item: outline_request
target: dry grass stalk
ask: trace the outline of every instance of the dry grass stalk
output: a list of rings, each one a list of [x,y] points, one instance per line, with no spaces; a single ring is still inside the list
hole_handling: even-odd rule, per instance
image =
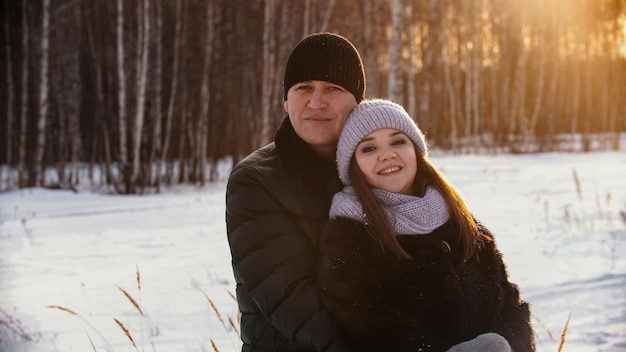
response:
[[[539,324],[547,333],[550,339],[550,340],[554,340],[554,338],[551,332],[543,323],[538,317],[531,313],[532,316]]]
[[[129,300],[142,316],[143,316],[143,312],[139,305],[138,304],[132,297],[129,293],[119,286],[117,286],[118,288],[127,298]]]
[[[203,294],[210,304],[216,315],[218,319],[225,329],[227,329],[226,326],[226,325],[219,311],[212,300],[210,299],[206,293],[203,293]]]
[[[579,199],[582,199],[582,192],[580,182],[575,168],[573,168],[573,176],[576,188],[576,189]]]
[[[140,272],[137,264],[136,269],[136,278],[138,290],[141,291],[141,283]]]
[[[61,306],[55,305],[50,305],[46,307],[52,309],[60,310],[75,316],[79,318],[81,320],[87,325],[95,332],[99,335],[102,340],[108,345],[111,350],[110,345],[104,336],[87,320],[84,317],[70,309]],[[93,343],[89,335],[87,335],[91,343],[93,348]]]
[[[117,324],[123,331],[130,341],[135,349],[137,350],[137,347],[135,342],[130,333],[123,324],[118,319],[114,318],[114,320]]]
[[[93,341],[88,333],[86,333],[91,346],[93,351],[96,352],[97,352],[97,350],[93,342]]]
[[[230,290],[227,290],[227,292],[232,299],[236,302],[237,302],[237,298],[236,297]]]
[[[47,306],[47,308],[60,310],[76,316],[78,315],[77,313],[67,308],[61,306],[53,305],[49,305],[51,306]]]
[[[235,330],[238,335],[239,335],[239,331],[237,327],[236,326],[236,325],[230,316],[229,314],[228,318],[230,326]]]
[[[562,352],[565,342],[565,340],[567,332],[571,317],[571,312],[570,312],[563,331],[561,335],[561,338],[558,350],[558,352]]]
[[[213,349],[215,352],[219,352],[219,350],[216,345],[214,341],[212,340],[214,339],[210,339],[211,344]]]

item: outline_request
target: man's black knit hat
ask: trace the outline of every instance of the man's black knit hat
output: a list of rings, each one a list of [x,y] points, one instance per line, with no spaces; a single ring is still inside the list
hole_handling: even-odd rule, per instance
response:
[[[351,92],[358,103],[363,100],[366,86],[364,67],[358,51],[350,41],[344,37],[333,33],[316,33],[308,36],[301,40],[291,53],[288,59],[283,80],[284,88],[284,97],[286,101],[288,90],[296,83],[312,80],[327,81],[338,85]]]

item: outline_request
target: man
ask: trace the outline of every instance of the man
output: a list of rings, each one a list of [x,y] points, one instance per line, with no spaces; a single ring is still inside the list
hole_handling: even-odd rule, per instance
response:
[[[320,305],[317,275],[320,258],[319,243],[323,227],[327,220],[332,195],[341,189],[335,162],[336,145],[340,132],[349,113],[364,97],[366,81],[363,64],[357,49],[344,37],[329,33],[318,33],[306,37],[294,48],[289,57],[284,74],[284,108],[287,114],[275,135],[275,141],[252,153],[233,168],[226,190],[226,221],[241,320],[242,351],[332,351],[338,349],[333,341],[329,317]]]

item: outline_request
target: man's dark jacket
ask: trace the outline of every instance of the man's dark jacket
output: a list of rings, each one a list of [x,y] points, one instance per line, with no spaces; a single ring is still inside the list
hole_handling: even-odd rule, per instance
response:
[[[275,141],[251,154],[234,167],[228,182],[226,196],[226,222],[236,286],[236,293],[241,314],[241,336],[243,343],[242,351],[333,351],[331,327],[327,313],[321,308],[317,275],[321,257],[319,246],[323,227],[328,220],[328,213],[332,197],[341,187],[334,160],[325,159],[314,153],[306,143],[297,136],[288,118],[285,118],[275,137]]]
[[[322,289],[322,299],[337,322],[337,337],[352,351],[445,351],[452,346],[486,332],[495,332],[506,338],[514,352],[534,352],[534,337],[528,304],[521,300],[517,287],[510,282],[502,258],[486,228],[479,226],[479,230],[490,237],[472,258],[465,263],[458,245],[458,230],[449,222],[427,235],[398,235],[398,242],[412,258],[408,260],[400,260],[389,254],[384,254],[367,233],[365,225],[349,219],[340,218],[330,221],[321,245],[325,255],[320,274]]]

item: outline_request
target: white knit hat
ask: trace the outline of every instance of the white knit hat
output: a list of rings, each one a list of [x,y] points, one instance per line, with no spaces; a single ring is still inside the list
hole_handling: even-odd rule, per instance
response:
[[[408,136],[415,144],[419,153],[423,156],[427,156],[428,152],[426,141],[421,131],[402,106],[388,100],[376,99],[362,101],[349,115],[343,128],[340,136],[338,142],[336,159],[339,176],[344,185],[350,185],[349,169],[350,161],[356,148],[363,138],[374,131],[379,129],[388,128],[399,130]]]

